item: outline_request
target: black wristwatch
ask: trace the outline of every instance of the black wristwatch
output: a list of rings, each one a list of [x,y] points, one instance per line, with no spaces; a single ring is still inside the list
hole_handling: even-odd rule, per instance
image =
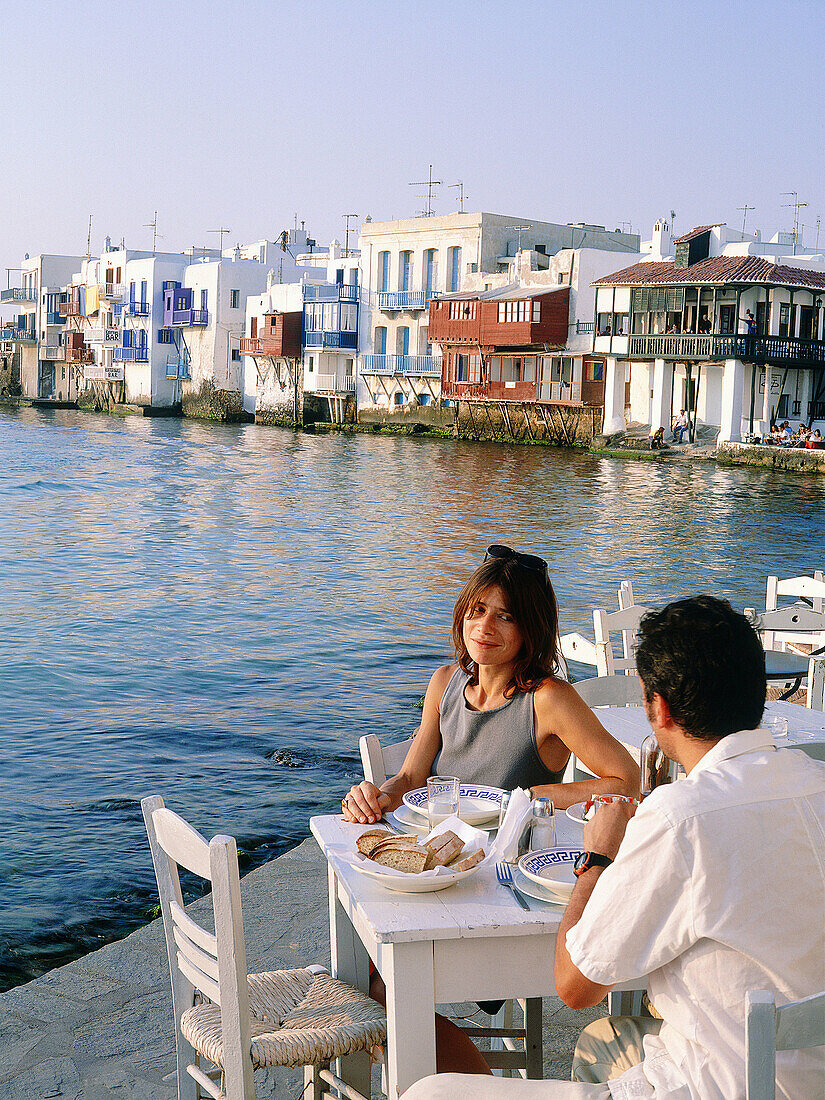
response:
[[[595,866],[602,867],[608,867],[613,861],[611,858],[599,853],[589,852],[582,852],[576,859],[574,865],[574,874],[577,878],[590,868]]]

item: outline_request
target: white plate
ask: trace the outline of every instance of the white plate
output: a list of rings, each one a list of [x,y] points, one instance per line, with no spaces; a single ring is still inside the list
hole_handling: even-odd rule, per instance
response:
[[[562,898],[570,899],[575,881],[573,867],[575,860],[581,853],[581,849],[555,848],[529,853],[519,860],[519,868],[525,877]]]
[[[565,810],[566,815],[570,820],[583,827],[586,822],[584,815],[584,809],[586,805],[586,802],[581,802],[570,806]]]
[[[387,812],[385,816],[389,822],[396,825],[403,830],[411,830],[425,835],[429,833],[430,827],[427,818],[413,811],[403,804],[394,811]]]
[[[471,825],[480,825],[498,818],[503,790],[495,787],[461,783],[459,789],[459,818]],[[414,812],[426,818],[427,814],[427,791],[424,787],[407,793],[403,797],[403,804]]]
[[[536,900],[555,905],[566,905],[566,900],[549,889],[534,882],[526,877],[516,865],[513,869],[513,876],[514,884],[520,892]]]

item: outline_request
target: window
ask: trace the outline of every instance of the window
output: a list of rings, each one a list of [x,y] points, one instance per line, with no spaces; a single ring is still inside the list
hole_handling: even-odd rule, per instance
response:
[[[628,335],[629,315],[625,313],[614,312],[612,316],[612,331],[613,335]]]
[[[231,361],[240,361],[241,356],[240,353],[240,349],[234,347],[231,351]]]
[[[426,250],[424,253],[425,290],[427,298],[430,298],[436,289],[438,267],[437,260],[437,250],[432,248]]]
[[[498,305],[498,315],[497,319],[499,323],[503,323],[505,321],[505,317],[506,303],[500,302]]]
[[[402,392],[395,391],[393,399],[395,405],[402,405],[404,402],[404,396]]]
[[[357,307],[353,304],[342,304],[340,307],[340,327],[342,331],[352,332],[356,331],[357,325]]]
[[[418,401],[421,406],[426,406],[431,404],[432,399],[431,394],[427,393],[423,393],[419,395]]]
[[[240,289],[232,289],[230,292],[230,308],[240,308]]]
[[[354,360],[351,358],[345,358],[345,369],[344,373],[346,378],[350,378],[353,376],[354,366]]]
[[[597,333],[599,336],[612,335],[612,314],[607,312],[597,314]]]
[[[589,382],[604,382],[604,360],[594,360],[587,363],[585,369],[585,380]]]
[[[387,336],[387,330],[385,326],[376,326],[374,333],[374,345],[375,353],[382,355],[386,354]]]
[[[541,302],[537,300],[533,302],[532,309],[532,321],[535,323],[540,322],[541,318]]]
[[[387,291],[389,287],[390,257],[389,251],[381,251],[378,257],[378,287],[379,291]]]
[[[454,246],[448,249],[448,291],[455,292],[460,289],[461,275],[461,264],[462,250],[460,246]]]
[[[314,356],[309,356],[308,361],[308,372],[312,373],[314,369]]]
[[[496,355],[490,357],[490,380],[500,382],[502,379],[502,363],[501,356],[494,356]]]
[[[141,280],[141,295],[140,300],[142,305],[146,305],[147,301],[147,280]]]
[[[469,382],[469,355],[463,354],[457,354],[455,357],[455,378],[456,382]]]
[[[343,286],[344,282],[344,269],[336,269],[336,285]]]
[[[408,291],[412,289],[413,264],[413,255],[411,250],[405,250],[400,253],[400,259],[399,278],[400,280],[399,291]]]
[[[523,365],[522,380],[526,382],[534,382],[536,379],[536,357],[531,355],[523,357]]]
[[[174,344],[174,337],[172,329],[168,328],[163,328],[158,330],[158,335],[157,339],[159,344]]]
[[[203,312],[207,310],[207,306],[208,296],[207,289],[202,289],[200,293],[200,308]]]

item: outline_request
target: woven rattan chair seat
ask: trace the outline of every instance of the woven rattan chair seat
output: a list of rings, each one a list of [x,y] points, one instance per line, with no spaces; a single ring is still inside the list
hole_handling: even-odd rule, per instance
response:
[[[248,975],[252,1041],[251,1055],[254,1068],[270,1066],[297,1066],[326,1063],[338,1057],[365,1050],[384,1042],[386,1037],[386,1017],[382,1007],[363,993],[325,973],[317,974],[306,968]],[[224,1068],[220,1007],[210,1002],[197,1005],[183,1013],[179,1029],[193,1047],[217,1066]]]

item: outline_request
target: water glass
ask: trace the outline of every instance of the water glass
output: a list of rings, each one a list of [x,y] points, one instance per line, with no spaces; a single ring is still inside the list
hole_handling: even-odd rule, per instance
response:
[[[427,805],[429,822],[431,829],[449,817],[458,814],[459,806],[459,781],[458,777],[438,776],[432,776],[427,779]]]
[[[788,719],[778,716],[771,716],[766,719],[765,725],[770,731],[774,740],[786,740],[788,736]]]
[[[498,827],[501,828],[504,822],[507,810],[510,800],[512,791],[504,791],[501,798],[498,822]]]

